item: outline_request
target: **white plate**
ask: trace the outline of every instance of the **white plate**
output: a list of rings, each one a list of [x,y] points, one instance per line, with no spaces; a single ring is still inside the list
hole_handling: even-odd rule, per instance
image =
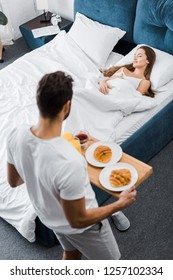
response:
[[[107,142],[99,141],[89,146],[89,147],[86,151],[85,156],[88,162],[89,163],[94,166],[99,167],[103,167],[114,164],[115,163],[119,161],[122,156],[122,148],[117,144],[113,142]],[[98,161],[94,158],[94,152],[97,147],[101,145],[104,145],[110,147],[112,151],[112,156],[111,160],[107,163],[102,163]]]
[[[117,164],[110,166],[104,168],[100,173],[99,178],[101,185],[105,187],[106,189],[117,192],[129,189],[130,188],[135,184],[138,178],[138,174],[136,169],[131,165],[126,163],[117,163]],[[110,173],[114,170],[123,169],[121,168],[125,168],[128,169],[131,173],[131,182],[127,185],[120,187],[112,187],[109,181]]]

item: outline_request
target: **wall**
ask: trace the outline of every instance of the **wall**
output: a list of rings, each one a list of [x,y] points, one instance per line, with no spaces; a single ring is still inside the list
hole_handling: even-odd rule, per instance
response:
[[[35,17],[41,12],[37,10],[35,3],[35,0],[0,0],[0,5],[2,10],[6,15],[8,18],[8,26],[1,28],[5,30],[4,31],[0,29],[1,33],[1,37],[6,35],[7,33],[7,27],[10,34],[9,37],[15,40],[16,39],[22,36],[19,30],[19,25]],[[61,15],[69,19],[73,20],[73,10],[74,0],[48,0],[49,5],[49,9],[50,11]]]
[[[36,16],[37,14],[37,12],[35,8],[35,4],[34,0],[29,0],[25,1],[21,0],[0,0],[0,2],[2,10],[6,15],[8,19],[8,24],[9,28],[12,33],[12,36],[14,40],[20,37],[21,35],[20,31],[19,30],[19,25],[23,23]]]
[[[74,0],[49,0],[49,9],[50,11],[61,15],[62,16],[63,16],[68,19],[73,20],[74,16],[73,18],[74,8]]]

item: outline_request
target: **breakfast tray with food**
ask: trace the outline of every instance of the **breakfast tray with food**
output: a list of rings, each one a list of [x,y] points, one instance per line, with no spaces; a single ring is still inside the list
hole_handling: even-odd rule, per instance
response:
[[[121,148],[118,144],[110,142],[106,142],[98,141],[95,139],[88,142],[89,146],[87,150],[82,152],[85,156],[88,163],[88,172],[91,183],[114,196],[118,197],[121,191],[129,188],[134,185],[137,187],[151,175],[153,171],[152,167],[145,163],[123,152]]]

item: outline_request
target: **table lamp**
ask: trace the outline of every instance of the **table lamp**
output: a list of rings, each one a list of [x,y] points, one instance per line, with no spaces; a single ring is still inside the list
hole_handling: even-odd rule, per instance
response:
[[[43,10],[44,14],[43,15],[43,19],[40,20],[41,24],[42,23],[50,22],[50,15],[48,18],[48,12],[45,11],[48,10],[48,0],[36,0],[36,5],[38,10]]]

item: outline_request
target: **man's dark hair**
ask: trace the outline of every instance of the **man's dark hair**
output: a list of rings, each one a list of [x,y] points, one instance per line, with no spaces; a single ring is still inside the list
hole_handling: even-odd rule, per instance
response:
[[[42,117],[47,118],[53,119],[57,117],[58,114],[62,109],[64,105],[67,101],[72,99],[73,92],[72,88],[72,84],[73,80],[70,76],[61,71],[56,71],[56,72],[44,75],[40,81],[39,82],[37,89],[37,96],[36,94],[37,103],[40,113]]]

